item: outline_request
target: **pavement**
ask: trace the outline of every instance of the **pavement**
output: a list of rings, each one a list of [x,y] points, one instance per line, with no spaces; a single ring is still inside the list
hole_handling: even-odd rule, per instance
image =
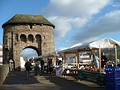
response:
[[[84,81],[79,80],[76,76],[71,76],[61,77],[53,75],[47,74],[39,75],[35,76],[33,71],[32,73],[31,71],[30,76],[29,80],[26,76],[25,72],[21,72],[15,71],[14,72],[10,72],[6,78],[4,83],[2,87],[1,86],[0,90],[89,90],[87,89],[92,90],[105,90],[105,87],[101,87],[95,83],[90,82],[86,81],[82,80]]]

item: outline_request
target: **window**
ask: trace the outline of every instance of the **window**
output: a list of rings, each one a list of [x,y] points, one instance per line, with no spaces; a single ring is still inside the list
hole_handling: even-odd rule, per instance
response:
[[[26,42],[26,35],[22,34],[20,35],[20,39],[22,42]]]

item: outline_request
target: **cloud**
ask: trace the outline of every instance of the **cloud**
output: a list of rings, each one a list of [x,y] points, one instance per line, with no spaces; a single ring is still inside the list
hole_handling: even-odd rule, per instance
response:
[[[56,27],[55,32],[55,37],[61,37],[59,38],[63,37],[64,37],[64,36],[67,32],[71,30],[72,27],[70,23],[72,21],[68,18],[64,17],[60,17],[56,16],[57,17],[50,17],[49,20],[53,23],[54,23]],[[64,31],[64,32],[63,33],[63,31]]]
[[[107,14],[98,20],[98,22],[97,22],[85,30],[82,31],[76,34],[73,38],[75,42],[73,43],[82,42],[86,42],[94,40],[100,36],[107,34],[120,32],[120,10],[115,10],[117,11],[113,11]]]
[[[80,17],[84,18],[89,17],[94,14],[98,13],[104,6],[106,6],[107,3],[108,5],[109,0],[59,0],[61,1],[55,0],[50,0],[50,3],[48,7],[46,8],[49,15],[53,16],[55,15],[59,16],[72,17],[70,16],[75,17]]]
[[[55,36],[56,38],[60,38],[64,37],[66,33],[70,31],[73,27],[77,27],[78,28],[83,26],[87,21],[87,20],[83,18],[84,19],[80,18],[77,17],[75,18],[64,17],[57,16],[55,17],[49,17],[49,20],[53,23],[54,23],[56,27],[55,30]]]
[[[96,14],[109,3],[110,0],[59,0],[61,1],[55,0],[50,0],[49,4],[47,8],[45,8],[45,12],[44,12],[46,16],[56,27],[55,30],[55,38],[59,38],[58,39],[63,37],[70,31],[74,29],[75,30],[77,30],[84,26],[88,21],[89,20],[90,20],[93,15]]]

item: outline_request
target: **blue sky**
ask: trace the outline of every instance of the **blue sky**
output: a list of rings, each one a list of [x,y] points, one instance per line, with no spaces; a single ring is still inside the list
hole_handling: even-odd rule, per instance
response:
[[[55,41],[55,49],[60,49],[70,47],[75,44],[80,43],[88,42],[91,41],[105,37],[110,37],[116,40],[120,41],[120,0],[1,0],[0,3],[0,43],[3,44],[3,40],[2,42],[3,37],[3,33],[2,24],[3,24],[8,20],[14,16],[16,14],[23,14],[38,15],[42,15],[50,21],[56,26],[54,30],[55,37],[54,35]]]

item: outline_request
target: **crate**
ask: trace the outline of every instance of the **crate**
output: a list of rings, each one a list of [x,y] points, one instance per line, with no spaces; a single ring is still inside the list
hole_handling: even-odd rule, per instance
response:
[[[106,90],[120,90],[120,85],[117,85],[113,82],[109,82],[109,84],[106,84]]]
[[[113,75],[113,76],[117,74],[120,74],[120,67],[107,67],[105,68],[106,74],[107,75]]]
[[[106,74],[105,78],[106,86],[106,90],[120,90],[120,67],[107,67],[105,68]]]
[[[106,75],[106,79],[107,81],[111,81],[120,80],[120,67],[107,67],[106,69],[105,67]]]

